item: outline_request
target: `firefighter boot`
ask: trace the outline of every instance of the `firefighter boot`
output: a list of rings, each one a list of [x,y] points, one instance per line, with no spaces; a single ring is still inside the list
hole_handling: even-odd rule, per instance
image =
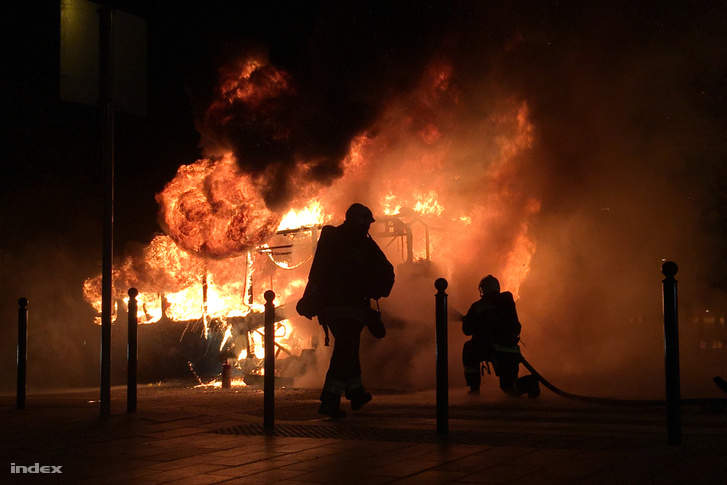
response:
[[[533,385],[528,393],[529,398],[534,399],[534,398],[538,398],[540,396],[540,392],[539,381],[535,380]]]
[[[372,394],[365,391],[363,387],[357,387],[357,388],[345,391],[345,397],[351,401],[351,410],[359,410],[366,404],[372,400]]]
[[[527,390],[528,397],[531,399],[538,398],[540,395],[540,391],[539,382],[537,377],[533,375],[529,375],[522,378],[520,378],[524,384],[522,388]]]
[[[481,376],[479,366],[475,368],[466,366],[464,370],[464,373],[466,384],[470,389],[469,393],[479,393],[480,389],[481,380]]]
[[[720,376],[716,376],[713,378],[713,382],[717,385],[719,389],[725,392],[727,392],[727,381],[721,377]]]
[[[346,416],[345,410],[340,410],[340,395],[327,391],[323,391],[320,397],[321,404],[317,413],[326,415],[332,418],[342,418]]]

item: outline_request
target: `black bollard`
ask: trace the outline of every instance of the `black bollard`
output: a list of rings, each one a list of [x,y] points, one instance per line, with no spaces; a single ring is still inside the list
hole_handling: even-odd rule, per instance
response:
[[[226,389],[230,389],[232,381],[231,376],[231,363],[230,365],[226,357],[222,365],[221,384],[221,388]]]
[[[447,318],[447,295],[445,291],[448,286],[447,279],[440,278],[435,281],[435,287],[438,291],[436,295],[436,380],[437,434],[442,435],[448,434],[448,342],[447,327],[448,323]]]
[[[275,368],[275,337],[274,333],[275,309],[273,302],[275,295],[274,291],[269,290],[264,293],[264,297],[266,301],[265,307],[264,342],[265,347],[264,368],[264,421],[263,426],[265,430],[270,431],[274,428],[274,390]]]
[[[16,409],[21,410],[25,408],[26,394],[27,370],[27,362],[28,312],[28,300],[23,297],[18,300],[19,307],[18,314],[18,332],[17,355],[17,382]]]
[[[128,309],[128,333],[127,356],[128,365],[127,366],[127,413],[137,412],[137,379],[138,357],[137,347],[138,343],[137,338],[138,333],[137,300],[138,290],[132,287],[128,291],[129,298]]]
[[[663,281],[663,301],[664,323],[665,358],[666,392],[668,436],[668,444],[673,445],[681,444],[682,435],[681,428],[680,374],[679,353],[677,282],[674,277],[678,270],[676,263],[669,261],[662,264],[662,272],[666,277]]]

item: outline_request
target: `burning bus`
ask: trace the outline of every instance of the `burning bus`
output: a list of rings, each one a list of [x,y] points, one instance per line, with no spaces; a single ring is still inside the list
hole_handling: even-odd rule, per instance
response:
[[[266,242],[240,255],[223,259],[207,258],[183,250],[167,235],[156,236],[140,255],[127,258],[114,273],[117,292],[113,315],[123,322],[128,301],[124,288],[139,287],[137,320],[143,325],[141,332],[151,342],[167,339],[160,347],[177,346],[183,354],[177,359],[176,375],[183,367],[182,360],[187,359],[190,370],[198,379],[219,373],[220,363],[228,363],[236,369],[239,384],[257,383],[264,370],[264,305],[261,295],[269,288],[276,293],[275,331],[276,377],[281,385],[289,384],[316,364],[316,355],[321,333],[317,325],[297,315],[294,308],[302,293],[324,219],[318,204],[298,212],[292,211],[284,217],[277,230]],[[431,259],[430,240],[441,228],[431,225],[432,218],[405,207],[392,214],[379,216],[371,232],[384,248],[399,255],[400,261],[397,271],[406,278],[432,278],[435,274]],[[100,276],[87,279],[84,289],[87,300],[100,312]]]
[[[218,88],[197,123],[209,156],[182,167],[157,196],[162,234],[115,265],[116,319],[124,311],[127,288],[138,288],[138,321],[146,327],[139,336],[143,355],[144,334],[161,329],[175,337],[161,347],[178,347],[198,373],[219,373],[220,361],[230,361],[248,381],[261,373],[264,291],[273,290],[276,295],[276,352],[282,377],[293,379],[315,362],[320,330],[316,323],[297,316],[293,309],[304,288],[321,225],[341,223],[344,210],[355,201],[369,205],[378,221],[370,232],[398,269],[388,317],[404,325],[425,319],[411,295],[400,294],[408,280],[443,276],[463,281],[478,281],[481,266],[499,274],[503,286],[517,296],[536,248],[527,226],[540,207],[537,197],[518,182],[527,166],[533,133],[526,102],[508,97],[490,105],[488,116],[471,124],[458,122],[470,108],[452,78],[453,68],[440,59],[433,60],[414,89],[389,103],[379,121],[351,137],[337,159],[328,157],[304,139],[306,119],[288,119],[296,94],[295,79],[256,53],[247,53],[220,68]],[[87,301],[100,311],[100,275],[87,279],[84,290]]]

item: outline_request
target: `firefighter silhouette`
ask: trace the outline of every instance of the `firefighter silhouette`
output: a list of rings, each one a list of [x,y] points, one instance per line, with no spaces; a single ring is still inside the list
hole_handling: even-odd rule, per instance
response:
[[[534,375],[518,377],[521,355],[519,346],[521,326],[519,321],[513,296],[510,292],[500,292],[500,282],[491,274],[481,279],[479,286],[481,298],[472,304],[462,321],[463,334],[473,337],[464,344],[462,358],[466,383],[471,392],[479,392],[481,380],[481,362],[492,363],[495,373],[499,378],[500,387],[505,393],[516,396],[527,393],[533,399],[540,395],[538,380]]]
[[[347,210],[345,220],[340,226],[323,226],[311,268],[307,285],[303,296],[296,307],[299,314],[308,318],[316,316],[326,332],[327,339],[329,328],[334,338],[334,347],[320,398],[321,402],[319,413],[335,418],[345,417],[346,412],[340,408],[341,394],[350,399],[351,410],[359,410],[372,399],[372,395],[365,391],[362,383],[359,353],[360,333],[368,325],[373,335],[380,339],[386,334],[379,318],[379,313],[371,308],[371,299],[377,300],[390,294],[394,281],[393,267],[368,232],[370,225],[375,222],[371,210],[356,202]]]

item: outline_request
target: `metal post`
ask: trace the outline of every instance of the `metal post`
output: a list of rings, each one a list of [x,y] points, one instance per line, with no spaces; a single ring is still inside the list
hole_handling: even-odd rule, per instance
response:
[[[202,303],[203,301],[202,310],[202,316],[205,330],[209,328],[209,323],[210,319],[208,313],[208,274],[206,267],[202,279]]]
[[[426,261],[430,261],[430,242],[429,227],[425,225],[425,257]]]
[[[23,297],[18,300],[19,307],[18,314],[18,333],[17,356],[17,384],[16,409],[21,410],[25,408],[26,394],[27,370],[27,346],[28,300]]]
[[[673,445],[681,444],[682,434],[681,426],[680,377],[679,352],[677,282],[674,277],[678,270],[676,263],[669,261],[662,264],[662,272],[666,277],[663,281],[663,301],[664,323],[665,357],[666,391],[668,435],[668,444]]]
[[[226,389],[231,389],[231,366],[226,357],[222,365],[221,384],[221,388]]]
[[[104,115],[103,130],[103,151],[102,162],[104,171],[102,278],[101,380],[100,387],[100,415],[105,418],[110,415],[111,362],[111,319],[113,300],[113,281],[112,270],[113,248],[114,206],[114,117],[113,94],[113,38],[114,32],[113,21],[114,17],[113,10],[103,7],[99,12],[99,57],[100,63],[99,92],[100,96],[99,103]]]
[[[438,291],[436,295],[436,381],[437,435],[448,435],[448,342],[447,327],[448,323],[447,318],[447,295],[445,291],[448,286],[447,279],[440,278],[435,281],[435,287]]]
[[[274,390],[275,368],[275,337],[274,333],[275,309],[273,302],[275,295],[274,291],[269,290],[264,293],[264,297],[266,301],[265,307],[264,340],[265,349],[264,366],[264,421],[263,426],[265,430],[271,431],[274,427]]]
[[[413,250],[413,233],[411,227],[407,225],[406,230],[406,252],[407,250],[406,262],[410,263],[414,261]]]
[[[137,412],[137,377],[138,357],[137,346],[138,342],[137,337],[138,333],[137,300],[138,290],[132,287],[128,291],[129,298],[128,309],[128,334],[127,357],[128,364],[127,367],[127,413]]]

